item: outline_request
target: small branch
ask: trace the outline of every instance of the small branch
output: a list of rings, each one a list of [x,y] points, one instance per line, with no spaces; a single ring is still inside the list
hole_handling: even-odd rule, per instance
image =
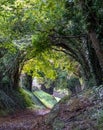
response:
[[[78,63],[79,60],[77,59],[79,58],[74,55],[74,54],[63,49],[59,49],[55,48],[52,47],[52,49],[56,51],[60,51],[70,56],[76,60]]]

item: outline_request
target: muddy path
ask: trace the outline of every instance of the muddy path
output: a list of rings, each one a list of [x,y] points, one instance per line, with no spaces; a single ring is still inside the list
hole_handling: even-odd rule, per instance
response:
[[[49,109],[46,109],[42,110],[28,110],[17,112],[15,114],[7,116],[8,117],[0,117],[0,130],[50,130],[50,128],[49,128],[45,125],[45,121],[44,118],[50,111]]]

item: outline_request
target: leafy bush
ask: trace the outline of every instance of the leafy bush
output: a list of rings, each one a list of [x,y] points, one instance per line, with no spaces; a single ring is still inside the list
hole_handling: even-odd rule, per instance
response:
[[[75,77],[71,77],[68,81],[68,90],[69,90],[74,94],[75,94],[81,91],[81,85],[79,79]]]

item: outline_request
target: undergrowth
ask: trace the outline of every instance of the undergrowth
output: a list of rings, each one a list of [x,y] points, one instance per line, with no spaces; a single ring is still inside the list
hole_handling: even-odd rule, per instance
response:
[[[22,88],[17,89],[19,90],[12,90],[8,92],[7,91],[5,92],[4,90],[0,90],[0,116],[2,115],[4,116],[10,113],[16,111],[14,110],[24,109],[28,107],[31,107],[36,104],[33,102],[32,101],[30,95],[29,95],[26,93],[25,92]]]

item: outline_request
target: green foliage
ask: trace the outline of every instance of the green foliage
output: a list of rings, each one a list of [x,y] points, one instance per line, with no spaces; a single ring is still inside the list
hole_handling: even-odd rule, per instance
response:
[[[8,36],[9,41],[10,40],[14,39],[16,42],[17,45],[18,43],[17,39],[20,39],[26,35],[31,35],[32,37],[32,44],[33,42],[32,48],[34,48],[29,50],[31,51],[25,50],[26,53],[27,51],[27,58],[29,58],[35,56],[40,55],[38,59],[34,61],[36,63],[32,63],[32,60],[30,61],[28,65],[31,64],[33,65],[31,65],[34,70],[35,67],[34,74],[35,76],[38,70],[39,71],[40,71],[47,75],[47,77],[52,78],[50,79],[55,79],[56,75],[56,73],[55,68],[59,66],[59,65],[56,59],[50,57],[49,53],[54,53],[50,51],[50,44],[51,44],[49,36],[53,33],[53,30],[57,25],[61,19],[64,11],[64,3],[62,0],[61,2],[57,1],[41,1],[36,0],[34,1],[32,0],[28,2],[29,1],[22,1],[16,0],[13,2],[6,2],[2,3],[1,18],[1,26],[5,26],[5,28],[6,29],[2,30],[2,37],[4,37],[4,38]],[[10,45],[8,48],[11,54],[13,50],[11,46]],[[55,53],[58,56],[53,56],[59,58],[63,56],[64,57],[61,53],[60,55]],[[27,66],[26,68],[28,73],[29,73],[30,70]],[[53,60],[53,64],[51,66],[51,63],[49,59]],[[13,44],[10,44],[15,47],[14,48],[18,47]],[[62,57],[60,61],[61,62],[63,63]],[[49,47],[49,52],[47,52],[47,50]],[[8,33],[9,31],[9,36],[7,35]],[[12,60],[14,58],[11,58],[11,62]],[[46,62],[47,58],[49,60]],[[12,57],[13,57],[12,53],[11,56]],[[6,13],[7,11],[7,15]],[[33,33],[33,37],[32,35]]]
[[[50,43],[48,38],[48,34],[44,32],[45,33],[38,32],[40,33],[38,33],[32,37],[32,40],[33,46],[36,50],[35,49],[36,52],[34,53],[38,53],[37,54],[45,51],[49,48],[50,50]]]
[[[41,84],[45,84],[45,87],[48,88],[52,85],[52,83],[54,84],[56,89],[63,89],[68,88],[68,78],[70,75],[74,75],[76,74],[72,74],[76,71],[77,68],[75,67],[79,64],[77,62],[73,61],[70,57],[65,55],[65,54],[61,52],[51,51],[46,51],[46,52],[41,54],[41,55],[34,58],[26,62],[23,68],[23,73],[27,73],[29,74],[31,69],[33,72],[33,77],[37,77],[38,78],[38,82]]]
[[[29,73],[31,69],[33,72],[33,77],[36,77],[49,78],[54,80],[55,79],[59,76],[64,74],[64,76],[66,72],[67,73],[71,74],[76,71],[76,66],[79,64],[71,59],[70,58],[70,57],[65,55],[64,53],[60,52],[53,51],[51,50],[52,51],[48,50],[50,51],[46,51],[43,53],[39,54],[34,58],[31,59],[26,62],[25,63],[24,67],[23,68],[23,73],[27,72],[28,73]],[[61,74],[60,73],[59,75],[60,71],[62,71]],[[64,73],[63,71],[64,68]]]
[[[68,88],[76,87],[75,86],[77,82],[78,84],[78,80],[80,80],[76,77],[71,77],[68,81]]]
[[[0,28],[2,29],[1,34],[4,36],[13,37],[11,38],[18,37],[22,37],[23,35],[30,34],[35,32],[35,30],[49,30],[53,28],[55,24],[55,22],[61,18],[63,10],[63,5],[64,7],[63,1],[59,2],[60,1],[48,1],[48,0],[45,2],[46,1],[36,0],[29,0],[31,1],[26,0],[24,1],[16,0],[12,2],[10,1],[3,1],[5,2],[0,1],[1,6],[0,15]],[[61,10],[58,9],[62,8],[61,9]]]
[[[31,107],[33,104],[31,99],[29,95],[26,94],[23,90],[23,89],[18,90],[20,91],[16,91],[12,90],[7,92],[7,91],[0,90],[0,113],[4,115],[5,114],[15,111],[15,109],[23,109],[27,107]]]

